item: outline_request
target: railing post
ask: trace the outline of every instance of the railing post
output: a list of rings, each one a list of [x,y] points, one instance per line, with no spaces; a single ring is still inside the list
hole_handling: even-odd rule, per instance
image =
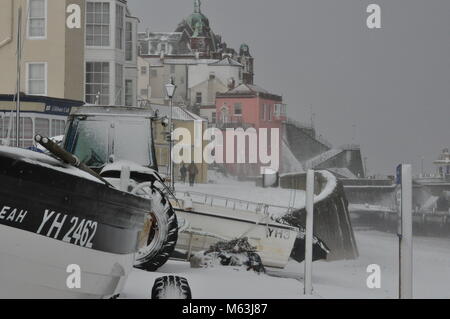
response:
[[[401,200],[399,237],[399,299],[412,299],[413,295],[413,265],[412,220],[412,169],[411,165],[399,165],[397,169],[397,182],[401,187]]]
[[[313,236],[313,229],[314,195],[314,182],[315,174],[313,170],[308,170],[307,174],[306,191],[306,210],[307,214],[306,219],[305,249],[305,255],[304,282],[304,295],[312,295],[313,290],[312,281],[312,264]]]

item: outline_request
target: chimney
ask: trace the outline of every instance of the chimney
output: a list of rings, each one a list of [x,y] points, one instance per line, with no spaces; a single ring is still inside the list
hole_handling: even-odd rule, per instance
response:
[[[230,78],[228,81],[228,86],[229,90],[231,90],[235,88],[235,80],[234,78]]]

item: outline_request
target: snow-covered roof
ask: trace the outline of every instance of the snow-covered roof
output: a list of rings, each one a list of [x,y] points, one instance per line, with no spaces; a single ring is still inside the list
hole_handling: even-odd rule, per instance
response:
[[[173,109],[173,119],[175,120],[188,121],[204,121],[206,120],[197,115],[187,110],[186,108],[178,106],[174,106]],[[151,104],[150,108],[155,112],[158,112],[159,117],[163,117],[165,116],[169,117],[171,112],[169,106],[163,105]]]
[[[225,58],[219,61],[212,63],[209,64],[212,66],[233,66],[242,67],[244,66],[240,63],[229,57],[225,57]]]
[[[234,94],[237,93],[269,93],[268,91],[256,85],[246,84],[242,84],[231,90],[226,93]]]

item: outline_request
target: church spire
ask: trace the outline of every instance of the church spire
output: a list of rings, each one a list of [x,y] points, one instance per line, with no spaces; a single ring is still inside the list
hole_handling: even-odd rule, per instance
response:
[[[194,0],[194,12],[197,13],[201,13],[201,0]]]

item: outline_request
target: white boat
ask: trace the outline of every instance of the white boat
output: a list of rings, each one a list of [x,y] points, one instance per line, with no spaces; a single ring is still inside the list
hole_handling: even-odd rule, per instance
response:
[[[209,249],[211,245],[219,241],[227,241],[239,238],[247,237],[250,243],[255,247],[265,266],[277,268],[284,268],[287,264],[298,234],[298,228],[276,222],[270,218],[266,205],[212,195],[191,192],[189,193],[177,193],[178,203],[174,203],[181,230],[176,248],[176,250],[188,253],[185,256],[189,256],[193,253]]]
[[[122,290],[128,275],[132,268],[134,259],[134,254],[121,255],[97,251],[71,245],[60,241],[13,228],[0,225],[0,299],[88,299],[111,298],[120,294]],[[69,288],[67,284],[69,277],[74,268],[70,268],[71,265],[78,265],[81,271],[80,275],[80,288]]]

